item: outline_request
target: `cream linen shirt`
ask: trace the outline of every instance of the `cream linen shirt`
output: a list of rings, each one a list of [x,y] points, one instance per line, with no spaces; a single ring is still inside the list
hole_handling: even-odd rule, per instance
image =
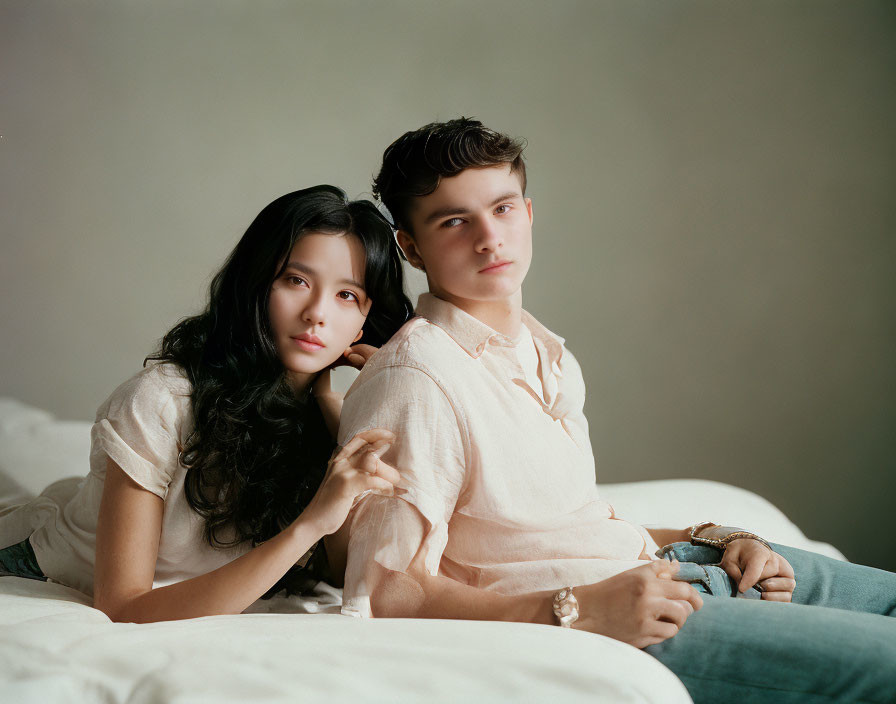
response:
[[[93,591],[93,583],[97,520],[106,472],[106,457],[111,458],[136,483],[164,500],[161,533],[153,583],[154,587],[164,586],[212,571],[245,553],[251,547],[245,542],[229,549],[213,549],[204,537],[204,521],[188,504],[184,491],[185,468],[179,463],[179,453],[192,430],[191,385],[179,368],[170,364],[155,364],[144,369],[117,388],[98,410],[91,434],[90,472],[86,477],[65,479],[51,485],[40,496],[0,517],[0,535],[28,534],[39,566],[47,577],[90,595]]]
[[[455,306],[426,293],[418,301],[417,315],[369,360],[345,397],[339,436],[341,446],[358,432],[377,427],[394,431],[398,440],[382,458],[402,473],[396,497],[367,495],[353,513],[343,605],[344,614],[371,616],[369,598],[382,567],[403,573],[421,547],[428,572],[442,574],[462,583],[510,595],[593,583],[642,564],[649,535],[642,529],[615,517],[612,507],[598,496],[587,422],[583,413],[585,388],[578,363],[559,339],[524,311],[521,320],[534,337],[542,395],[527,383],[513,342]]]

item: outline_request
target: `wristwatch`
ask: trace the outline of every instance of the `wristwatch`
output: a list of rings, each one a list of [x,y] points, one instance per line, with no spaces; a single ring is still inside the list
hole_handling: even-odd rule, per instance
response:
[[[579,618],[579,606],[576,597],[574,596],[572,587],[567,587],[553,594],[552,603],[553,611],[558,621],[558,625],[564,628],[570,628],[575,621]]]

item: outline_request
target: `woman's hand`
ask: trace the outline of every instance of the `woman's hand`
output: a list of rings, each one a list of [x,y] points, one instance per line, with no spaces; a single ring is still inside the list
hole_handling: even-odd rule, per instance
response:
[[[579,618],[572,627],[608,636],[639,648],[661,642],[677,634],[690,614],[702,607],[702,597],[689,583],[671,580],[678,569],[678,563],[660,560],[624,572],[592,585],[575,588],[574,592],[579,604]]]
[[[357,497],[364,492],[369,491],[384,495],[393,495],[394,486],[400,479],[399,472],[378,458],[395,441],[395,435],[389,431],[381,429],[373,429],[356,434],[343,448],[338,448],[329,462],[326,474],[314,497],[298,519],[311,522],[323,536],[336,532],[344,522]]]
[[[359,344],[349,347],[332,365],[332,367],[347,365],[352,366],[360,370],[378,348],[367,344]]]
[[[790,602],[795,585],[794,572],[790,564],[780,555],[774,552],[758,541],[747,538],[733,540],[727,547],[720,565],[732,579],[738,583],[738,590],[742,593],[757,584],[762,591],[762,599],[773,601]]]

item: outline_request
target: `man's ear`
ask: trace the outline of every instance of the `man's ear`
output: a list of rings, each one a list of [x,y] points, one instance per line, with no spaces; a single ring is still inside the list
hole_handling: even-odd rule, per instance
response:
[[[533,222],[533,213],[532,202],[531,198],[525,198],[524,200],[526,204],[527,211],[529,220],[531,226]]]
[[[400,228],[396,234],[396,239],[399,246],[410,264],[421,271],[426,271],[415,240],[410,234]]]

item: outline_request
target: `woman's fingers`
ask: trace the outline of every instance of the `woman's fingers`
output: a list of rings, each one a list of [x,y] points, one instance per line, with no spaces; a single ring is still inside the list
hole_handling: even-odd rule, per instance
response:
[[[359,480],[360,490],[358,493],[369,491],[384,495],[391,496],[394,491],[394,487],[392,483],[375,475],[359,475]]]
[[[367,361],[378,349],[370,345],[362,344],[351,346],[346,350],[345,357],[348,362],[356,368],[361,369]]]
[[[379,477],[393,484],[395,484],[399,482],[401,478],[400,473],[390,465],[379,459],[377,465],[375,474]]]
[[[395,439],[394,433],[385,429],[375,428],[357,434],[333,457],[333,462],[337,462],[351,457],[354,455],[366,445],[371,445],[375,449],[392,443]]]

